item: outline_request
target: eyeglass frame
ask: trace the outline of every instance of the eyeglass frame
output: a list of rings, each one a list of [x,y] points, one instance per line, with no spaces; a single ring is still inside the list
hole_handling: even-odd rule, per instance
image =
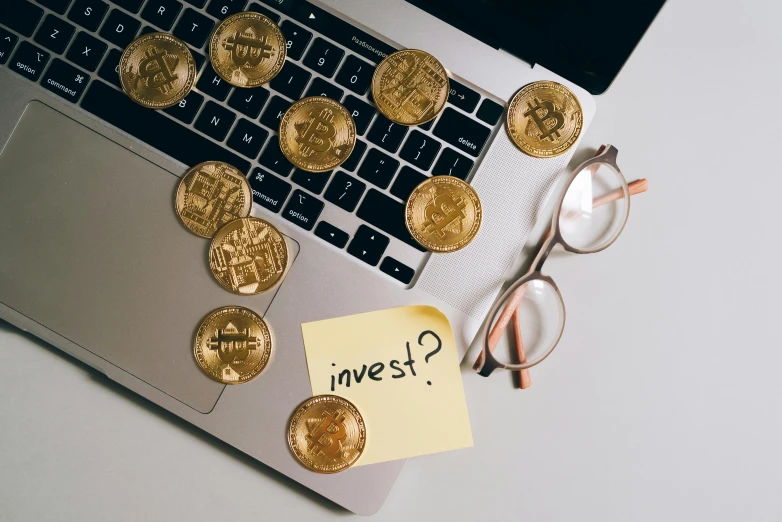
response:
[[[555,246],[560,245],[568,252],[579,254],[597,253],[611,246],[622,233],[629,217],[630,207],[630,194],[627,181],[617,164],[618,149],[609,144],[601,145],[593,157],[576,167],[567,179],[553,212],[552,221],[548,236],[538,251],[527,273],[518,279],[497,299],[489,312],[481,330],[483,341],[482,349],[473,367],[480,376],[488,377],[496,369],[501,368],[513,371],[519,371],[535,366],[547,358],[558,345],[565,328],[566,314],[564,299],[558,287],[552,278],[542,273],[542,267]],[[562,315],[560,331],[548,352],[531,364],[505,364],[498,361],[493,355],[493,348],[488,345],[493,322],[499,311],[523,285],[536,280],[540,280],[550,285],[557,294],[562,310]],[[584,250],[569,245],[562,235],[560,227],[560,214],[565,197],[573,182],[583,171],[594,165],[605,164],[617,171],[626,205],[625,213],[621,224],[611,240],[595,250]],[[520,297],[516,307],[520,305]]]

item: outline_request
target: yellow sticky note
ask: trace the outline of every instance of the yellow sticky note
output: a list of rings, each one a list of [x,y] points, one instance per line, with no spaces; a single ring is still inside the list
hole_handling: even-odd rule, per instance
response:
[[[450,323],[443,313],[431,306],[408,306],[302,324],[305,349],[313,395],[334,394],[349,399],[360,411],[367,427],[367,445],[356,465],[364,465],[472,446],[472,437],[462,383],[456,346]]]

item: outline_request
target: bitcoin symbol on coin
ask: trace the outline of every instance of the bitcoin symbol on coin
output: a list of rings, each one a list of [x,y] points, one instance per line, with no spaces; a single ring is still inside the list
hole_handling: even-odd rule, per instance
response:
[[[251,30],[245,33],[236,32],[223,43],[224,49],[231,51],[231,56],[232,60],[237,66],[242,67],[248,65],[254,67],[259,65],[263,60],[272,56],[273,47],[268,44],[268,36],[265,35],[258,38]]]
[[[134,88],[138,88],[139,83],[143,81],[147,88],[158,89],[165,93],[172,88],[172,83],[178,79],[178,75],[172,71],[178,64],[179,58],[175,56],[169,56],[165,51],[161,51],[151,46],[146,52],[145,57],[140,63],[138,73],[134,82]],[[171,68],[165,58],[169,58],[172,62]]]
[[[344,424],[345,415],[338,409],[335,414],[328,411],[324,412],[322,421],[318,426],[311,434],[307,436],[308,440],[322,452],[328,455],[332,455],[340,451],[341,447],[340,441],[346,438],[347,434]],[[328,431],[334,425],[336,432]]]
[[[255,350],[262,343],[258,338],[250,336],[250,330],[247,328],[240,330],[230,321],[225,328],[216,330],[216,336],[209,338],[207,342],[209,349],[217,351],[220,360],[225,363],[240,362],[246,360],[251,350]]]
[[[336,135],[336,130],[333,124],[334,112],[330,109],[326,108],[319,112],[315,111],[310,113],[311,120],[308,122],[302,122],[295,125],[298,135],[296,140],[300,145],[300,151],[305,157],[309,157],[315,152],[325,153],[331,148],[332,144],[331,139]]]
[[[528,110],[523,113],[524,117],[531,117],[541,133],[539,139],[549,139],[553,142],[560,137],[559,129],[565,124],[565,115],[550,101],[540,101],[537,97],[534,98],[535,106],[528,102]],[[548,126],[546,122],[552,119],[556,120],[553,126]],[[542,117],[538,111],[542,109],[546,111]]]
[[[454,199],[450,195],[444,194],[440,194],[435,197],[430,205],[425,208],[426,224],[423,232],[430,234],[436,234],[441,239],[445,238],[446,232],[450,227],[455,234],[461,232],[461,220],[467,218],[464,211],[465,205],[464,199],[458,196]]]

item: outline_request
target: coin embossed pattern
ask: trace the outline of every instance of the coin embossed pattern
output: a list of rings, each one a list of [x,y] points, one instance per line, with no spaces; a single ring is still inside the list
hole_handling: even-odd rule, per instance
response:
[[[194,353],[197,363],[207,375],[217,381],[227,384],[237,384],[246,382],[259,375],[268,363],[272,349],[271,334],[264,320],[253,311],[243,307],[230,306],[217,309],[212,312],[203,320],[196,333],[194,341]]]
[[[175,210],[182,223],[194,234],[211,239],[219,229],[227,223],[235,219],[249,216],[252,204],[252,194],[250,185],[242,173],[227,163],[216,161],[209,161],[197,165],[188,171],[179,183],[175,199]]]
[[[522,151],[531,156],[541,158],[557,156],[569,150],[579,138],[583,124],[583,114],[579,101],[571,91],[561,84],[551,81],[538,81],[524,87],[514,96],[509,106],[506,124],[507,131],[511,139]]]
[[[119,67],[120,82],[124,91],[133,101],[147,108],[160,109],[175,105],[185,98],[192,88],[196,77],[196,63],[186,44],[170,34],[158,33],[149,33],[138,38],[128,45],[121,56]]]
[[[482,219],[482,209],[479,197],[470,185],[456,177],[444,175],[431,177],[419,184],[413,191],[407,201],[405,211],[405,221],[409,232],[422,246],[432,252],[445,253],[455,251],[465,247],[472,241],[479,231]]]
[[[214,236],[209,251],[209,262],[211,271],[217,280],[225,289],[240,295],[254,295],[265,291],[274,286],[282,277],[287,266],[288,258],[287,244],[281,234],[272,224],[258,218],[250,217],[236,219],[223,226]]]
[[[366,427],[362,416],[355,406],[345,399],[332,395],[319,395],[311,398],[301,404],[291,418],[288,431],[288,440],[289,446],[295,457],[307,468],[318,473],[328,474],[342,471],[353,465],[361,455],[366,445]]]
[[[441,112],[447,100],[449,91],[449,83],[446,68],[433,56],[421,50],[410,49],[398,51],[389,55],[377,66],[372,79],[372,93],[375,103],[379,109],[389,120],[402,125],[420,125],[432,120]]]
[[[278,26],[266,16],[253,12],[241,12],[228,17],[222,21],[212,34],[209,48],[211,64],[218,75],[232,85],[245,88],[256,87],[268,82],[282,70],[286,56],[287,42]]]
[[[280,148],[289,161],[299,168],[312,172],[326,172],[333,169],[347,160],[353,149],[356,141],[356,128],[354,120],[346,108],[334,100],[320,96],[311,96],[298,101],[291,106],[281,118],[279,130],[279,138]]]

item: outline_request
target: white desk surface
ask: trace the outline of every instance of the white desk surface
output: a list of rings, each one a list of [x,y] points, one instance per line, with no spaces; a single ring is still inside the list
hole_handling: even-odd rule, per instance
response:
[[[634,199],[628,226],[620,240],[603,254],[552,258],[546,268],[562,289],[569,312],[565,335],[552,356],[532,372],[533,388],[515,391],[507,374],[485,379],[465,371],[465,384],[476,447],[409,460],[377,520],[549,521],[782,520],[779,486],[782,482],[782,397],[779,374],[782,365],[780,240],[782,113],[779,102],[782,4],[774,1],[669,0],[609,92],[598,98],[598,112],[581,146],[588,149],[609,141],[620,149],[619,163],[628,178],[648,177],[651,191]],[[340,520],[350,514],[97,376],[66,356],[4,325],[0,325],[0,519],[9,521]]]

